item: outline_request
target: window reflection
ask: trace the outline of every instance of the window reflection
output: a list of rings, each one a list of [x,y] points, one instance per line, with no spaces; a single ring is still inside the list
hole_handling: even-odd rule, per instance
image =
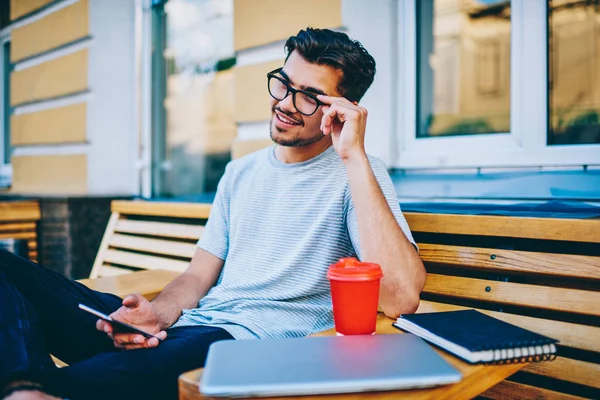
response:
[[[418,124],[417,137],[494,133],[510,131],[510,0],[423,0],[417,2],[419,27],[418,58]]]
[[[163,162],[158,164],[163,172],[155,176],[158,180],[159,196],[180,196],[215,191],[227,163],[231,159],[230,148],[237,131],[233,115],[234,99],[233,75],[232,68],[235,63],[233,43],[233,0],[169,0],[164,7],[166,18],[166,39],[163,53],[166,84],[164,102],[164,109],[166,114]]]
[[[550,0],[549,5],[549,75],[549,102],[550,126],[547,144],[585,144],[600,143],[600,0]]]

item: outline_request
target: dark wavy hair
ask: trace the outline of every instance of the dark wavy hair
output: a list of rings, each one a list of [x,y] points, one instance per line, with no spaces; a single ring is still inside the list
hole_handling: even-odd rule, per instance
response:
[[[374,59],[358,41],[350,39],[345,33],[337,32],[327,29],[318,29],[308,28],[300,31],[296,36],[290,36],[284,45],[287,53],[286,62],[293,51],[297,51],[304,59],[311,63],[331,66],[342,71],[343,75],[337,89],[341,95],[351,101],[359,101],[373,82],[376,70],[376,64]]]

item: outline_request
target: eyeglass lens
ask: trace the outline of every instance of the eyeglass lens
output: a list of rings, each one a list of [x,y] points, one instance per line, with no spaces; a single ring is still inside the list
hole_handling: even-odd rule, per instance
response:
[[[310,115],[314,113],[318,107],[316,100],[312,97],[302,92],[294,92],[293,97],[294,106],[300,113]],[[284,81],[276,77],[269,77],[269,91],[272,97],[280,101],[286,98],[290,91]]]

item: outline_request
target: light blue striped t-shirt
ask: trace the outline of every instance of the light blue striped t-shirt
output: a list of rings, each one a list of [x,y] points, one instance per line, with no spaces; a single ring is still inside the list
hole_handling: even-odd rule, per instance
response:
[[[200,300],[197,308],[185,311],[174,326],[207,325],[222,327],[237,339],[299,337],[334,327],[329,282],[326,276],[328,267],[343,257],[356,256],[360,259],[359,233],[345,167],[333,147],[310,160],[300,163],[286,164],[277,160],[272,147],[230,162],[219,185],[207,225],[198,246],[225,261],[216,285]],[[400,226],[410,241],[414,242],[408,226],[401,212],[394,187],[383,161],[369,156],[371,166],[390,207]]]

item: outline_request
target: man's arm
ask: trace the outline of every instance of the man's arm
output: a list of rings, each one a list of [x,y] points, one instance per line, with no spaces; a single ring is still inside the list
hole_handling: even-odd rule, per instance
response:
[[[163,290],[152,302],[160,318],[160,325],[161,330],[168,328],[175,323],[181,314],[183,309],[187,309],[196,308],[201,298],[205,296],[208,292],[216,283],[225,261],[198,247],[189,265],[184,273],[176,278],[163,289]]]
[[[364,140],[367,118],[367,110],[359,105],[344,98],[319,95],[318,99],[327,104],[323,109],[323,117],[321,123],[321,129],[324,135],[331,135],[333,146],[346,166],[353,205],[355,210],[360,240],[361,258],[381,265],[384,276],[381,283],[380,298],[380,305],[387,316],[397,318],[400,314],[415,312],[419,304],[419,295],[425,284],[426,274],[423,264],[415,250],[402,231],[391,210],[372,170],[365,151]]]
[[[390,208],[375,176],[366,155],[363,157],[349,158],[344,161],[347,170],[351,195],[358,226],[360,240],[361,258],[381,265],[383,272],[380,291],[380,305],[387,316],[396,318],[403,313],[413,313],[419,306],[419,295],[424,286],[426,273],[421,260],[412,244],[403,232]]]
[[[123,306],[109,316],[114,319],[134,326],[161,339],[165,339],[167,334],[165,330],[176,322],[183,310],[197,307],[199,301],[215,284],[225,261],[198,247],[189,266],[184,273],[169,283],[157,298],[150,302],[139,294],[128,295],[122,301]],[[116,347],[130,350],[139,348],[156,347],[159,343],[158,339],[154,338],[145,339],[142,335],[126,333],[113,334],[113,327],[108,323],[99,319],[96,325],[98,330],[106,332],[113,340]]]

